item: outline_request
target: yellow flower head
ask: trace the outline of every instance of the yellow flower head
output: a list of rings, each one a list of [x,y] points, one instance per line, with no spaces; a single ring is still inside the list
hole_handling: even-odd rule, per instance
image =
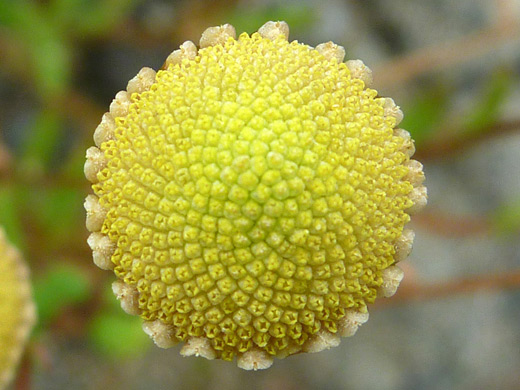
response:
[[[11,380],[26,343],[30,331],[35,321],[35,308],[32,299],[28,268],[23,262],[18,252],[8,244],[2,229],[0,227],[0,389],[4,389]]]
[[[313,48],[288,39],[288,26],[283,22],[267,22],[257,33],[236,35],[232,25],[208,28],[202,35],[199,49],[190,41],[171,54],[160,72],[145,68],[116,97],[93,136],[97,146],[87,150],[86,176],[93,184],[94,194],[86,197],[87,227],[92,233],[89,240],[97,266],[113,270],[118,279],[112,287],[126,312],[142,316],[145,330],[161,348],[184,342],[181,354],[231,360],[237,355],[239,366],[246,369],[268,368],[274,356],[281,358],[301,351],[313,352],[339,345],[339,336],[351,336],[368,317],[367,306],[378,296],[392,296],[403,275],[395,263],[409,255],[414,233],[404,228],[409,221],[409,214],[425,204],[426,197],[421,164],[410,159],[415,147],[407,132],[397,127],[403,115],[392,99],[381,98],[370,86],[371,71],[359,60],[343,62],[344,49],[330,42]]]

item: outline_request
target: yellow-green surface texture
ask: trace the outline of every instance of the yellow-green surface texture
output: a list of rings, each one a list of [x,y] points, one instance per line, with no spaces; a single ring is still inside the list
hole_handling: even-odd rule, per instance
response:
[[[34,306],[32,302],[28,268],[23,262],[19,254],[7,241],[0,227],[0,389],[4,388],[11,380],[23,350],[29,332],[34,322]]]
[[[276,356],[292,354],[320,332],[338,334],[338,324],[349,311],[365,313],[383,284],[383,271],[395,264],[396,247],[410,216],[407,211],[413,204],[406,139],[395,132],[396,117],[385,113],[385,100],[352,74],[346,65],[296,41],[288,42],[282,35],[270,40],[257,33],[228,39],[224,43],[200,49],[195,57],[158,72],[150,90],[132,94],[128,114],[116,119],[114,136],[99,146],[106,162],[92,188],[106,217],[99,232],[114,244],[111,265],[117,278],[137,292],[140,315],[146,322],[159,321],[169,327],[172,341],[187,341],[191,338],[207,339],[217,358],[228,359],[254,349]]]

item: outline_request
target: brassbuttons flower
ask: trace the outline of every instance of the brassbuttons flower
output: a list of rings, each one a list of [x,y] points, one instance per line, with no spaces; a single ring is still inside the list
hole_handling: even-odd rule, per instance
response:
[[[414,232],[405,228],[411,214],[427,202],[421,163],[410,159],[415,147],[407,131],[397,128],[403,114],[391,99],[381,97],[371,88],[372,74],[360,60],[343,61],[345,49],[329,41],[314,48],[288,39],[288,26],[283,22],[268,22],[252,35],[242,34],[236,39],[232,25],[207,28],[200,41],[200,50],[189,40],[170,55],[161,71],[143,68],[115,98],[94,135],[96,146],[87,150],[86,176],[93,184],[94,195],[86,197],[87,227],[92,233],[88,240],[97,266],[114,271],[117,280],[112,287],[125,311],[143,317],[145,330],[161,348],[183,342],[182,354],[230,360],[237,356],[239,366],[246,369],[268,368],[274,356],[281,358],[300,352],[316,352],[339,344],[339,336],[351,336],[368,317],[367,306],[379,296],[393,295],[403,275],[395,264],[410,253]]]
[[[0,389],[4,389],[11,381],[23,351],[29,335],[35,321],[35,307],[32,299],[28,268],[23,261],[17,250],[8,243],[2,229],[0,227]]]

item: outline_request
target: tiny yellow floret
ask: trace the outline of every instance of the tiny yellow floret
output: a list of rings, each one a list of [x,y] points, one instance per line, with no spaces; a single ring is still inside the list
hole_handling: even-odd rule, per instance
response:
[[[411,210],[425,203],[426,193],[422,184],[422,166],[410,159],[413,142],[398,126],[403,114],[391,99],[383,98],[364,84],[371,76],[361,62],[342,63],[345,49],[330,42],[315,49],[288,39],[288,26],[283,22],[269,22],[251,36],[243,33],[235,40],[232,26],[214,27],[204,34],[200,51],[190,42],[190,52],[181,50],[157,73],[144,72],[131,86],[137,91],[139,79],[148,86],[141,93],[118,94],[101,126],[103,136],[98,143],[100,153],[90,151],[85,170],[95,189],[86,204],[95,262],[104,269],[112,269],[119,280],[114,288],[125,310],[145,319],[145,329],[161,347],[186,342],[181,354],[229,360],[238,355],[238,366],[248,369],[268,368],[274,356],[281,358],[301,351],[314,352],[338,345],[340,335],[351,335],[367,318],[367,306],[378,296],[392,295],[402,276],[395,263],[410,253],[413,234],[402,235]]]

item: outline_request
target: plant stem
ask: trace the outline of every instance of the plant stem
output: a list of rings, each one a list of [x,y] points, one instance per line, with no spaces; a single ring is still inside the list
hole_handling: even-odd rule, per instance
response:
[[[29,390],[31,387],[31,363],[28,355],[26,351],[23,356],[19,367],[14,386],[14,390]]]
[[[418,50],[380,65],[374,69],[374,78],[377,82],[378,88],[404,83],[421,75],[459,64],[494,51],[512,41],[517,40],[520,32],[520,24],[516,21],[506,24],[498,24],[481,30],[454,41]]]
[[[494,274],[489,274],[460,278],[450,281],[431,284],[421,284],[416,282],[408,283],[403,283],[396,294],[393,298],[383,302],[377,301],[376,306],[380,304],[383,306],[412,301],[420,301],[450,297],[461,294],[470,294],[487,290],[494,292],[508,290],[512,290],[520,288],[520,269],[512,271]]]
[[[456,135],[449,138],[436,139],[428,142],[417,149],[415,156],[418,160],[423,161],[439,158],[445,158],[465,150],[469,148],[498,136],[515,132],[520,130],[520,119],[500,122],[489,126],[481,131],[477,134],[468,133],[462,130],[453,130],[448,133]]]
[[[462,237],[480,235],[485,235],[490,233],[491,225],[487,218],[473,215],[467,215],[463,216],[459,215],[448,214],[440,210],[433,210],[428,208],[420,213],[414,216],[414,224],[423,227],[429,231],[439,235],[453,237],[451,236]]]

